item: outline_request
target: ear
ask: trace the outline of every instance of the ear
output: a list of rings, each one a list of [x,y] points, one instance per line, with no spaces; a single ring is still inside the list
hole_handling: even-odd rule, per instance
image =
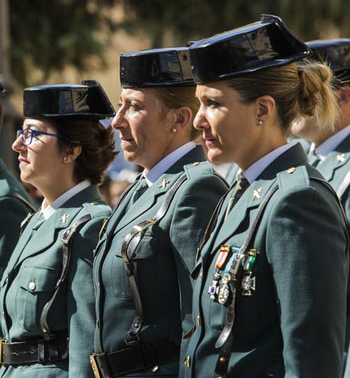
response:
[[[179,131],[187,127],[191,122],[193,118],[193,116],[192,112],[190,108],[185,106],[174,110],[175,115],[174,122],[172,126],[179,130]]]
[[[66,151],[63,156],[63,163],[68,164],[69,164],[75,161],[81,153],[82,151],[82,146],[80,145],[77,146],[68,148],[70,149]]]
[[[276,106],[274,98],[268,95],[267,95],[259,97],[256,101],[256,111],[257,125],[261,124],[261,125],[269,120],[274,113],[275,111]]]
[[[349,86],[345,86],[343,87],[342,87],[336,91],[337,99],[338,106],[341,107],[350,103],[350,88]]]

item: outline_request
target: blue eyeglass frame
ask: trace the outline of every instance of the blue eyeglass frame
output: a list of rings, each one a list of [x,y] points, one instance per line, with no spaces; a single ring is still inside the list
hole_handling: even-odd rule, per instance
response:
[[[33,141],[34,136],[37,135],[47,135],[52,136],[58,138],[62,138],[60,135],[52,133],[41,131],[32,129],[28,129],[22,130],[24,129],[18,129],[16,134],[16,138],[17,140],[20,135],[22,137],[22,141],[23,145],[29,146]],[[25,133],[29,133],[30,137],[30,140],[28,144],[25,140],[29,138],[25,136]]]

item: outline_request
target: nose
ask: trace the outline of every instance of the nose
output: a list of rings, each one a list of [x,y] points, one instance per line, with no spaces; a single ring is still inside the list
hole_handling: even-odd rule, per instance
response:
[[[194,119],[193,124],[196,129],[201,130],[202,130],[209,127],[209,125],[205,117],[202,107],[200,107]]]
[[[12,150],[18,153],[25,148],[25,146],[22,141],[22,135],[18,135],[12,145]]]
[[[112,122],[112,127],[115,129],[119,130],[126,127],[127,126],[127,122],[125,118],[125,111],[122,106],[121,109],[120,107]]]

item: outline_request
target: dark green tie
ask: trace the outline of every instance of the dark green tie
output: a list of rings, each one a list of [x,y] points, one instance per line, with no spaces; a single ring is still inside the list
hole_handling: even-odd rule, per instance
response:
[[[243,176],[241,176],[237,181],[235,185],[229,198],[228,204],[226,210],[225,216],[225,220],[233,207],[238,201],[245,191],[249,186],[250,185],[248,180]]]
[[[143,176],[136,185],[133,193],[131,199],[131,205],[135,203],[144,193],[149,187],[145,178]]]

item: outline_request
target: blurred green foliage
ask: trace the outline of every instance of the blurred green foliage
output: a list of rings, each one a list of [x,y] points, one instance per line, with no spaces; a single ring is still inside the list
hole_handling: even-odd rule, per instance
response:
[[[174,44],[183,45],[188,41],[202,38],[252,22],[259,20],[261,13],[269,13],[281,16],[291,31],[304,40],[350,36],[350,25],[349,20],[350,8],[345,0],[190,0],[12,0],[8,2],[10,7],[11,47],[12,70],[16,79],[23,85],[32,85],[34,78],[40,78],[40,82],[45,82],[51,73],[62,71],[68,66],[72,66],[81,71],[88,69],[95,65],[103,66],[105,48],[109,44],[112,33],[119,27],[130,33],[142,32],[150,36],[150,47],[162,47],[164,43],[164,35],[172,34]],[[115,22],[119,18],[115,16],[115,5],[119,5],[124,9],[125,15],[123,21]],[[35,71],[36,75],[31,74]]]

